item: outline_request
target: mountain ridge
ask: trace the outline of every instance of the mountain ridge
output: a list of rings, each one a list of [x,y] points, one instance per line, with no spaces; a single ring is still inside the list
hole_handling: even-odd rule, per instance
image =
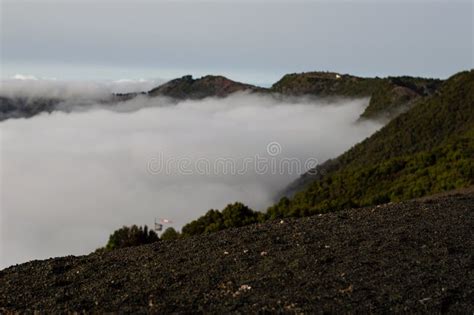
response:
[[[118,93],[111,94],[108,98],[96,100],[100,103],[107,104],[118,102],[128,101],[138,96],[155,97],[161,96],[176,100],[195,99],[202,99],[208,97],[226,97],[234,93],[239,92],[270,94],[279,94],[289,96],[297,96],[308,95],[318,97],[341,97],[350,98],[371,97],[370,102],[365,111],[361,115],[361,119],[382,119],[387,121],[410,108],[415,100],[433,94],[442,81],[437,79],[428,79],[404,76],[400,77],[374,78],[364,78],[340,73],[315,71],[310,72],[287,74],[269,88],[265,88],[235,81],[219,75],[208,75],[195,79],[190,75],[168,81],[146,92]],[[51,112],[57,109],[56,105],[65,100],[54,98],[41,98],[11,97],[1,96],[0,101],[0,120],[23,117],[28,118],[43,112]]]
[[[147,92],[147,95],[151,97],[161,96],[165,96],[177,99],[202,99],[208,97],[225,97],[233,93],[246,91],[249,92],[261,91],[266,90],[256,86],[231,80],[223,76],[207,75],[198,79],[193,79],[192,75],[187,75],[180,78],[169,81]]]

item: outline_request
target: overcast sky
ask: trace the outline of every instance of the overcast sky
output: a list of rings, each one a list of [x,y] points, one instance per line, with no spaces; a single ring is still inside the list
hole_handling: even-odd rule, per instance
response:
[[[425,76],[446,77],[458,71],[473,67],[473,1],[344,1],[261,1],[257,2],[243,1],[205,2],[199,1],[76,1],[72,0],[46,1],[1,0],[1,17],[2,77],[10,77],[18,73],[62,79],[112,79],[171,78],[190,73],[198,76],[209,73],[220,73],[239,80],[262,84],[274,82],[285,73],[315,70],[329,70],[366,76],[380,76],[405,74]]]

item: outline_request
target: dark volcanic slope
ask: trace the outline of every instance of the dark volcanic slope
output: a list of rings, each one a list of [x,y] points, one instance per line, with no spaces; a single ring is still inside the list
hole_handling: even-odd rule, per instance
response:
[[[347,311],[444,311],[470,313],[474,311],[473,231],[474,227],[474,192],[422,200],[347,211],[305,218],[271,222],[178,241],[161,242],[150,245],[106,253],[77,257],[68,257],[30,262],[0,271],[0,312],[12,310],[34,310],[53,311],[66,310],[156,312],[180,312],[201,311],[217,313],[268,310],[312,313],[326,311],[340,312]]]

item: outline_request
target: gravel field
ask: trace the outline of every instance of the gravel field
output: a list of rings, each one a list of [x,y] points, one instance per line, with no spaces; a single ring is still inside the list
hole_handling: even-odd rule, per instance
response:
[[[145,313],[252,313],[265,311],[286,313],[359,312],[425,312],[474,313],[474,194],[472,190],[401,203],[339,212],[299,219],[279,220],[177,241],[163,241],[149,245],[77,257],[71,256],[24,263],[0,271],[0,313],[41,311],[46,313],[67,311]]]

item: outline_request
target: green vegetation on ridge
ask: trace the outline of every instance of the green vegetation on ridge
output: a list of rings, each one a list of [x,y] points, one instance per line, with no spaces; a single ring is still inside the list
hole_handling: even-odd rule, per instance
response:
[[[353,207],[359,207],[409,199],[458,188],[474,185],[474,71],[460,73],[447,80],[436,94],[419,100],[412,109],[396,118],[374,135],[352,148],[334,161],[329,172],[298,193],[291,199],[285,197],[263,214],[248,209],[240,210],[239,224],[221,224],[223,214],[231,205],[221,212],[214,210],[183,227],[183,236],[213,232],[224,228],[241,226],[241,222],[254,223],[273,218],[305,216]],[[240,203],[238,209],[245,209]]]
[[[432,95],[443,81],[436,79],[432,79],[412,77],[406,76],[382,78],[364,78],[331,72],[306,72],[308,73],[288,74],[272,86],[271,91],[287,95],[314,95],[320,97],[345,97],[349,98],[364,97],[370,97],[370,103],[360,118],[377,118],[390,119],[407,110],[412,106],[415,101],[422,97]]]

